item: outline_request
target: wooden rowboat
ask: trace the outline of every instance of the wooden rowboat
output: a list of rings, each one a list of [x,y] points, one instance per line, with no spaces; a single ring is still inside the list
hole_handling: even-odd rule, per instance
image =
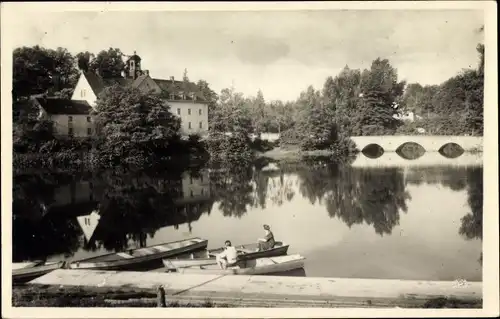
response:
[[[242,253],[239,259],[245,260],[261,258],[266,257],[272,257],[277,256],[286,255],[289,247],[289,245],[279,241],[277,241],[272,249],[257,252],[258,243],[254,243],[237,246],[235,246],[236,250]],[[224,249],[224,247],[219,247],[221,248],[213,249],[209,250],[209,255],[214,258],[216,255],[221,253]]]
[[[222,269],[215,263],[203,265],[175,268],[174,272],[181,273],[214,274],[219,275],[260,275],[278,273],[289,271],[291,270],[303,268],[304,266],[305,257],[298,254],[292,255],[273,257],[268,257],[251,260],[248,260],[240,262],[241,265],[230,267],[226,269]]]
[[[197,238],[191,238],[184,240],[176,241],[148,247],[135,249],[128,251],[128,253],[122,252],[109,254],[73,262],[68,266],[73,269],[87,269],[110,270],[120,270],[129,269],[153,262],[163,258],[169,257],[197,250],[207,248],[208,240]]]
[[[210,250],[203,255],[197,254],[192,254],[191,258],[163,259],[163,264],[167,269],[184,268],[182,267],[197,266],[208,265],[216,263],[216,259],[215,256],[223,251],[223,247]],[[258,245],[253,243],[251,244],[236,246],[236,248],[239,254],[239,260],[250,260],[260,258],[286,255],[289,247],[289,245],[285,245],[281,242],[277,242],[274,248],[268,250],[256,252]]]
[[[65,263],[64,261],[54,262],[34,261],[36,262],[31,262],[13,263],[12,268],[12,273],[13,283],[24,283],[46,274],[52,271],[63,267]]]

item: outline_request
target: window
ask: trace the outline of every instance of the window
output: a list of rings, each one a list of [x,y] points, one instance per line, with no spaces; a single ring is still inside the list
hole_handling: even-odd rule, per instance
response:
[[[92,135],[92,128],[87,128],[87,135],[90,136]]]
[[[188,109],[188,115],[191,115],[191,109]]]
[[[201,174],[200,177],[200,182],[203,182],[203,174]]]
[[[201,195],[204,195],[204,190],[205,189],[201,188]]]
[[[191,129],[191,122],[188,122],[188,128]]]
[[[170,100],[174,100],[175,99],[175,95],[174,94],[170,94]]]
[[[199,122],[199,128],[202,129],[203,125],[203,123],[201,122]]]
[[[71,138],[74,134],[74,132],[72,127],[69,127],[68,130],[68,134]]]
[[[202,115],[202,109],[199,109],[199,115]]]
[[[73,117],[72,116],[68,116],[68,123],[72,123],[73,121]]]
[[[190,194],[191,195],[189,196],[194,197],[193,191],[191,189]]]
[[[190,178],[190,184],[193,184],[193,179],[191,175]]]
[[[180,115],[181,115],[181,111],[180,108],[177,108],[177,114]]]
[[[83,89],[81,91],[81,97],[85,97],[86,95],[86,91],[87,90]]]
[[[89,117],[91,116],[87,117],[87,122],[90,123],[91,123],[91,117]]]

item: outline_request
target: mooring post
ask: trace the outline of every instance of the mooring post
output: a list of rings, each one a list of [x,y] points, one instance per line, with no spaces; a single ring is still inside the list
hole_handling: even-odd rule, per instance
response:
[[[164,287],[160,285],[157,289],[157,307],[166,307],[166,300]]]

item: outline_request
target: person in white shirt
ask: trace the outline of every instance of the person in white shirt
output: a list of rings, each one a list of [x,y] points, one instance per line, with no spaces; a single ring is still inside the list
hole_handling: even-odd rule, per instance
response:
[[[225,247],[224,251],[216,256],[216,260],[221,269],[225,269],[229,266],[233,266],[237,264],[238,260],[238,253],[235,247],[233,247],[230,241],[226,239],[225,243]]]

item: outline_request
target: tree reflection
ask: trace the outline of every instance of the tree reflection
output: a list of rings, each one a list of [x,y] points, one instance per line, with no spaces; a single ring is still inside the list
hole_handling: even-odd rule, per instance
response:
[[[99,213],[101,217],[97,228],[94,233],[93,238],[85,247],[89,249],[101,247],[107,250],[116,251],[127,249],[132,243],[136,246],[143,247],[147,245],[146,239],[148,236],[152,238],[160,227],[171,225],[177,226],[183,223],[188,223],[191,231],[191,221],[198,219],[202,213],[209,211],[211,207],[209,196],[203,196],[201,202],[192,194],[183,194],[183,183],[189,184],[185,187],[188,191],[194,179],[200,179],[200,170],[191,169],[185,174],[181,171],[165,172],[159,176],[142,172],[125,172],[108,171],[101,175],[101,182],[104,186],[102,199],[99,205]]]
[[[218,207],[222,212],[224,216],[231,216],[240,218],[247,213],[247,209],[253,206],[254,200],[253,193],[254,189],[252,185],[253,171],[251,162],[243,160],[239,163],[230,162],[220,163],[211,163],[210,186],[214,198],[218,203]]]
[[[407,212],[407,201],[411,195],[406,191],[403,170],[394,168],[361,169],[320,160],[313,163],[310,161],[297,171],[300,181],[299,189],[301,194],[313,204],[317,203],[325,205],[330,217],[337,217],[349,226],[365,223],[373,226],[378,235],[391,234],[393,228],[399,224],[399,211]]]
[[[467,185],[468,202],[471,212],[467,213],[461,220],[461,226],[458,232],[467,239],[478,239],[482,240],[483,232],[482,234],[483,222],[483,171],[482,167],[475,167],[473,168],[469,168],[467,175],[468,187]]]
[[[423,183],[432,184],[441,184],[442,186],[450,188],[451,190],[458,191],[464,190],[467,186],[467,167],[455,167],[451,166],[439,167],[431,167],[426,167],[410,168],[406,178],[407,183],[419,185]]]
[[[267,160],[265,165],[256,164],[254,167],[253,181],[254,187],[254,201],[253,206],[265,209],[267,200],[270,200],[273,205],[280,206],[284,203],[290,201],[294,198],[295,192],[294,186],[289,174],[286,174],[284,168],[278,162]]]

